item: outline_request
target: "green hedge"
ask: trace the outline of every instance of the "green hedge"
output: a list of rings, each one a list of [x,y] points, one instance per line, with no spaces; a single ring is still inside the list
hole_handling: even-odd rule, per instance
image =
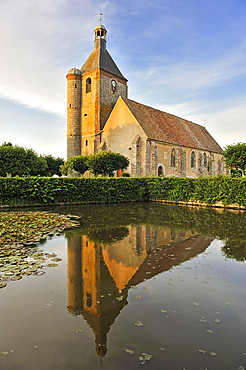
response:
[[[225,205],[236,203],[246,207],[246,178],[234,178],[222,176],[211,178],[199,178],[195,179],[187,178],[170,177],[116,178],[59,178],[29,177],[21,178],[17,177],[11,178],[0,178],[0,205],[16,205],[51,204],[64,203],[107,203],[133,201],[166,200],[177,202],[197,201],[209,204],[213,204],[220,201]]]

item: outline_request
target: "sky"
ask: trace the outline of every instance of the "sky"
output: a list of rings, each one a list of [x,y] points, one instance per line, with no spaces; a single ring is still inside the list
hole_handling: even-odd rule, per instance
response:
[[[0,0],[0,144],[5,141],[28,148],[32,148],[39,154],[51,155],[66,158],[66,75],[69,69],[75,67],[80,68],[93,49],[94,45],[94,29],[99,23],[99,12],[103,13],[102,23],[107,29],[107,48],[122,73],[128,80],[128,97],[133,100],[206,126],[208,130],[222,148],[230,144],[246,141],[246,0],[130,0],[104,0]]]

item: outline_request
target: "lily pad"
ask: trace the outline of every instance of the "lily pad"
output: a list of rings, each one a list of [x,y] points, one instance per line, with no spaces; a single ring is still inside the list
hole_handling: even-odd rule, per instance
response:
[[[129,354],[131,355],[134,354],[134,351],[130,349],[125,348],[125,351]]]

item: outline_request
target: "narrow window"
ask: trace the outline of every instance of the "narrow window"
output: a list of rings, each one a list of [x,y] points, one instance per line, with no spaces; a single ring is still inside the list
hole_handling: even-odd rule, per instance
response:
[[[173,148],[171,152],[171,167],[175,167],[175,149]]]
[[[77,88],[77,84],[75,82],[75,88]]]
[[[196,158],[194,150],[191,154],[191,168],[195,168],[195,164]]]
[[[86,83],[86,93],[92,92],[91,91],[91,78],[87,78]]]
[[[88,140],[86,140],[86,146],[88,146]]]
[[[87,293],[86,294],[87,298],[86,296],[86,305],[88,308],[92,307],[92,298],[91,294]]]
[[[70,107],[71,109],[71,105],[70,103]]]
[[[207,157],[206,153],[203,153],[203,164],[206,169],[207,166]]]

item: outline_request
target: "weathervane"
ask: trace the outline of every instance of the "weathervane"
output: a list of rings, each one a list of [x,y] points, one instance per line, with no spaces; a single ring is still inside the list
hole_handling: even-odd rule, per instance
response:
[[[206,127],[206,123],[207,119],[205,118],[203,119],[204,125],[204,127]]]
[[[102,13],[100,11],[99,16],[100,14],[99,22],[100,20],[100,24],[101,26],[102,17]]]

